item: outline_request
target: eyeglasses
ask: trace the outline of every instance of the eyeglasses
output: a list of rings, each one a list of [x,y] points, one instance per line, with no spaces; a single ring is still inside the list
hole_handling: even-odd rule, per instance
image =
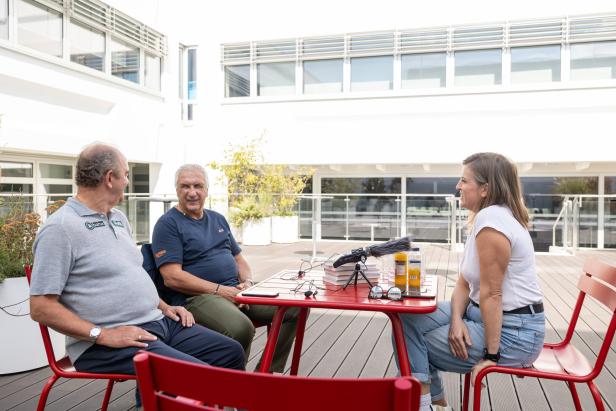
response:
[[[402,291],[398,288],[394,286],[388,289],[386,294],[381,286],[375,285],[370,290],[368,296],[369,299],[378,299],[385,298],[389,299],[393,301],[398,301],[402,300]]]

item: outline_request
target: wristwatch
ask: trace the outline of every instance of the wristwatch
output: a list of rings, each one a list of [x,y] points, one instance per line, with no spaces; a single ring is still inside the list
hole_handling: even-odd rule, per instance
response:
[[[500,351],[499,349],[495,354],[490,354],[487,349],[488,348],[484,348],[484,352],[483,359],[486,360],[492,361],[496,363],[500,360],[501,356]]]
[[[100,336],[101,332],[101,328],[97,326],[94,326],[89,332],[89,337],[91,342],[95,343],[98,337]]]

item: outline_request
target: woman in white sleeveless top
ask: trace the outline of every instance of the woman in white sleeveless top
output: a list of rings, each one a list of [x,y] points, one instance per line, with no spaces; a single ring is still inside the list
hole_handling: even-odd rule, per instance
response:
[[[460,373],[477,372],[483,367],[496,364],[514,367],[530,367],[539,354],[543,344],[545,325],[541,293],[535,268],[534,248],[528,230],[529,216],[522,199],[521,186],[515,165],[502,155],[491,153],[477,153],[464,160],[462,177],[456,187],[460,192],[460,205],[470,211],[469,232],[460,267],[460,274],[450,302],[439,302],[436,312],[426,315],[402,315],[408,353],[413,375],[422,382],[421,411],[441,408],[446,405],[442,381],[438,371],[447,371]]]

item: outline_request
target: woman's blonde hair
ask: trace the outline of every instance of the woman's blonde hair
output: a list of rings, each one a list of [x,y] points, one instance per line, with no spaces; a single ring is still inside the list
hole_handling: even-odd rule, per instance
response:
[[[511,210],[514,217],[517,221],[525,227],[529,227],[529,216],[528,211],[523,202],[521,185],[515,164],[502,155],[495,153],[486,152],[474,154],[468,157],[463,161],[463,165],[468,166],[474,175],[475,180],[479,185],[488,184],[488,193],[486,197],[481,200],[479,210],[492,205],[505,205]]]

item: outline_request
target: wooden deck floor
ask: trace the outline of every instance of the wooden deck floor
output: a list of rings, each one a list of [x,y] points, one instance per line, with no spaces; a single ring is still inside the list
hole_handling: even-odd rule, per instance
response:
[[[354,312],[335,310],[313,310],[308,321],[300,367],[300,375],[327,377],[365,377],[394,376],[397,372],[390,341],[391,329],[385,315],[366,312]],[[573,256],[537,254],[537,260],[547,317],[547,341],[557,341],[563,337],[577,296],[575,285],[585,258],[591,255],[612,264],[616,264],[616,251],[582,251]],[[483,396],[482,410],[555,410],[573,410],[573,404],[564,383],[529,378],[521,379],[498,375],[490,377]],[[42,387],[50,375],[49,367],[29,372],[0,376],[0,410],[34,410]],[[244,247],[244,253],[253,268],[256,279],[262,279],[284,268],[299,267],[300,259],[310,254],[311,242],[300,242],[289,245],[273,245],[262,247]],[[100,406],[105,386],[102,381],[72,380],[61,380],[54,385],[46,410],[95,410]],[[595,359],[611,314],[602,306],[592,301],[583,309],[574,340],[576,346],[591,360]],[[428,271],[439,276],[439,299],[449,299],[457,278],[457,270],[460,254],[450,251],[446,245],[422,245]],[[614,343],[597,383],[608,409],[616,410],[616,343]],[[110,410],[134,410],[134,382],[124,382],[114,388]],[[447,398],[456,410],[460,410],[461,376],[447,373],[445,377]],[[254,369],[265,343],[265,333],[263,327],[257,331],[247,369]],[[320,255],[328,256],[336,252],[343,252],[362,244],[335,242],[323,242],[319,244]],[[588,390],[584,385],[578,388],[585,410],[595,410]]]

